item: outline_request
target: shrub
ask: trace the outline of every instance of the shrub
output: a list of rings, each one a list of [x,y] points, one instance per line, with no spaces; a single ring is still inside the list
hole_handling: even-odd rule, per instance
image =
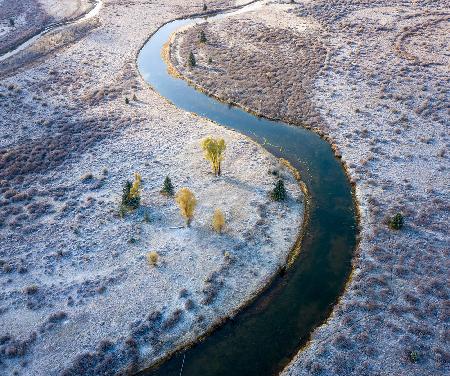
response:
[[[173,196],[174,194],[174,187],[169,176],[166,176],[165,181],[164,179],[163,187],[161,191],[161,193],[167,196]]]
[[[409,356],[409,360],[413,363],[417,363],[418,362],[420,357],[418,351],[413,350],[408,353]]]
[[[403,215],[400,213],[398,213],[390,219],[388,223],[389,227],[390,228],[394,230],[399,230],[403,227],[404,221]]]
[[[203,7],[203,11],[207,11],[207,6],[204,2]]]
[[[140,193],[141,179],[142,181],[140,174],[135,173],[135,179],[133,183],[129,181],[126,182],[123,188],[121,214],[125,213],[123,209],[133,210],[138,208],[140,204],[140,199],[141,191]]]
[[[193,218],[194,212],[197,202],[193,193],[187,188],[183,188],[178,191],[176,197],[176,201],[180,209],[181,215],[186,219],[186,223],[189,228]]]
[[[130,103],[129,99],[127,96],[125,99],[125,103],[128,104]]]
[[[151,266],[155,266],[157,264],[159,257],[157,252],[155,251],[151,251],[147,253],[147,260],[148,262]]]
[[[225,218],[223,213],[219,208],[215,209],[212,220],[212,225],[213,227],[216,232],[220,233],[222,232],[225,225]]]
[[[286,189],[285,189],[283,180],[279,179],[275,185],[275,186],[271,194],[272,199],[276,201],[282,201],[286,199],[287,195]]]
[[[202,148],[205,153],[205,158],[210,161],[213,171],[216,176],[221,176],[221,162],[223,159],[223,154],[226,148],[225,140],[221,139],[213,139],[212,137],[208,137],[203,140],[201,144]]]
[[[196,65],[196,60],[194,55],[192,51],[191,51],[189,55],[188,63],[190,67],[195,67]]]
[[[10,26],[13,27],[15,26],[15,22],[14,19],[10,18],[9,21]]]
[[[211,64],[212,64],[213,61],[211,57],[208,58],[208,63]]]
[[[133,101],[137,101],[138,99],[136,95],[137,94],[133,94]]]
[[[206,43],[207,41],[207,40],[204,30],[201,30],[200,33],[199,39],[201,43]]]

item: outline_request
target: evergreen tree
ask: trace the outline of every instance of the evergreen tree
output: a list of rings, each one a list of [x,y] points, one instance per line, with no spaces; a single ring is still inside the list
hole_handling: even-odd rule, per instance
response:
[[[287,195],[286,189],[285,189],[283,180],[280,179],[275,185],[275,186],[271,194],[272,199],[276,201],[282,201],[286,199]]]
[[[138,208],[140,204],[140,197],[141,191],[140,193],[141,180],[142,180],[140,175],[136,173],[134,182],[126,181],[123,188],[122,199],[122,205],[123,209],[133,210]]]
[[[207,40],[204,30],[201,30],[200,33],[199,39],[201,43],[206,43],[207,41]]]
[[[396,215],[389,220],[389,227],[394,230],[399,230],[403,227],[404,221],[404,219],[401,213],[397,213]]]
[[[128,206],[129,202],[130,192],[132,185],[133,184],[129,181],[126,181],[123,188],[122,199],[122,205],[127,206]]]
[[[173,196],[174,194],[174,187],[169,176],[166,176],[165,181],[164,179],[163,187],[161,191],[162,194],[169,196]]]
[[[206,11],[207,10],[207,6],[204,2],[203,7],[203,11]]]
[[[192,51],[191,51],[189,55],[189,59],[188,62],[190,67],[195,67],[196,65],[196,60],[194,55]]]

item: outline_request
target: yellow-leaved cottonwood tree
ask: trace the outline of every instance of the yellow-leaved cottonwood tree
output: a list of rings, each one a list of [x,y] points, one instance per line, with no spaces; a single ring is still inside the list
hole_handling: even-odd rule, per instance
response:
[[[213,171],[216,176],[221,176],[221,163],[223,159],[223,155],[226,148],[226,145],[224,139],[215,139],[211,137],[206,137],[208,138],[203,139],[201,143],[202,148],[205,153],[205,158],[210,161]]]
[[[186,223],[189,228],[193,218],[196,205],[197,201],[193,193],[187,188],[181,188],[176,195],[176,201],[180,209],[181,215],[186,219]]]
[[[140,197],[140,190],[142,179],[141,175],[138,173],[134,173],[135,179],[130,190],[130,198]]]
[[[214,211],[212,222],[212,225],[215,231],[219,233],[221,233],[222,232],[225,225],[225,217],[222,211],[218,208]]]

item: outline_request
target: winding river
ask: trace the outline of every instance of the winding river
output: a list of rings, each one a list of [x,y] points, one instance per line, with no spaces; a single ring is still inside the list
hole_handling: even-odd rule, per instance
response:
[[[167,67],[161,56],[161,50],[173,32],[182,27],[205,21],[203,16],[169,22],[154,33],[142,49],[138,57],[138,68],[149,85],[179,108],[195,113],[248,136],[257,141],[275,156],[286,159],[300,172],[309,194],[307,209],[309,219],[304,224],[304,234],[299,255],[288,269],[277,277],[268,288],[245,309],[195,346],[178,353],[158,367],[142,371],[141,375],[182,376],[257,376],[274,375],[281,371],[303,345],[307,342],[312,331],[326,320],[343,290],[351,272],[351,259],[357,243],[357,215],[351,187],[341,164],[335,157],[329,144],[313,132],[301,127],[257,117],[242,110],[220,102],[196,90],[184,81],[173,77],[167,71]],[[96,6],[88,13],[75,20],[52,25],[0,57],[2,61],[25,49],[49,31],[61,28],[69,24],[82,21],[97,15],[102,5],[102,0],[97,0]],[[259,1],[227,13],[218,14],[208,18],[209,21],[235,13],[248,11],[261,5]]]
[[[138,57],[138,66],[142,75],[151,87],[179,108],[195,113],[248,136],[255,140],[276,156],[287,159],[300,173],[310,195],[308,210],[309,220],[304,224],[305,228],[301,251],[291,267],[275,279],[271,286],[248,307],[193,347],[177,354],[158,367],[143,371],[140,375],[189,376],[240,376],[260,376],[277,374],[308,340],[312,330],[326,320],[343,290],[351,272],[351,259],[357,243],[358,226],[356,209],[350,184],[339,160],[335,158],[330,145],[313,132],[302,127],[256,117],[240,109],[220,102],[196,90],[181,79],[172,77],[167,71],[167,67],[161,56],[161,50],[173,32],[182,27],[206,21],[202,16],[168,22],[154,33],[142,49]],[[258,2],[237,10],[208,17],[209,21],[238,12],[244,12],[258,6]]]

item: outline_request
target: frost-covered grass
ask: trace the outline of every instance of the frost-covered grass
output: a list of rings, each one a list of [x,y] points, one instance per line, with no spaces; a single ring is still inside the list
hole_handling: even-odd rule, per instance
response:
[[[328,322],[313,334],[312,340],[285,371],[285,375],[349,375],[400,374],[437,375],[449,373],[450,350],[448,337],[449,261],[449,234],[448,227],[450,208],[448,147],[450,142],[448,130],[449,75],[448,26],[449,3],[437,1],[302,1],[288,7],[284,1],[273,2],[260,10],[188,29],[176,35],[171,50],[171,60],[181,74],[210,93],[266,115],[298,122],[302,120],[322,133],[345,163],[354,184],[361,211],[362,237],[354,262],[354,272],[345,292]],[[397,212],[404,216],[404,226],[398,230],[390,228],[389,222]],[[198,63],[194,68],[185,65],[186,51],[194,52]],[[207,43],[198,43],[200,29],[205,31]]]
[[[72,29],[45,37],[30,49],[43,52],[38,59],[29,51],[18,54],[0,68],[0,287],[0,367],[5,374],[40,375],[56,374],[89,375],[135,369],[148,364],[203,334],[214,325],[230,315],[265,286],[284,262],[297,236],[303,216],[302,193],[291,172],[259,146],[243,136],[177,109],[147,87],[137,71],[135,60],[138,51],[150,33],[163,23],[188,12],[199,12],[203,1],[142,3],[114,0],[101,9],[99,23],[95,29],[80,26],[75,38],[67,38]],[[178,191],[182,186],[191,189],[198,201],[191,228],[186,228],[174,199],[160,193],[167,174]],[[224,138],[227,146],[220,176],[215,178],[199,144],[208,135]],[[141,206],[122,218],[118,214],[124,180],[133,180],[134,171],[142,175]],[[275,169],[282,175],[289,195],[287,201],[278,204],[269,197],[276,178],[268,172]],[[212,216],[217,207],[225,214],[226,223],[222,235],[212,229]],[[159,254],[156,263],[149,263],[147,256],[151,251]],[[210,3],[210,8],[229,6],[229,1]],[[10,69],[15,64],[21,69]]]
[[[8,50],[12,47],[22,42],[42,30],[47,26],[54,23],[75,18],[86,12],[93,6],[93,2],[86,0],[25,0],[15,1],[1,0],[0,5],[0,53]]]

